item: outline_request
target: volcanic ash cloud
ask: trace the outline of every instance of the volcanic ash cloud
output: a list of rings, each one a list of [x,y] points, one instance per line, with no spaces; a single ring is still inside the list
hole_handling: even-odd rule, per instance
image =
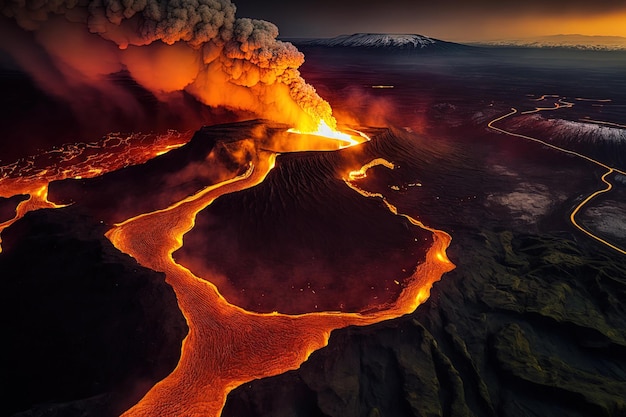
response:
[[[97,91],[115,100],[116,104],[132,112],[132,99],[106,76],[125,70],[140,84],[165,102],[182,90],[192,94],[200,101],[211,106],[222,106],[251,111],[262,117],[311,129],[322,119],[333,127],[335,123],[330,107],[301,76],[298,70],[305,58],[292,44],[277,40],[278,28],[266,21],[235,17],[236,6],[227,0],[147,0],[125,1],[44,0],[38,1],[0,0],[1,20],[11,19],[18,25],[0,22],[0,48],[8,52],[18,64],[28,71],[36,82],[50,93],[76,103],[76,91]]]

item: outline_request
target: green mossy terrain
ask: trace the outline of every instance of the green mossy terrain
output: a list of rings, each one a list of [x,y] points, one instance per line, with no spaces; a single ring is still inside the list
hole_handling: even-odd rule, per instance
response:
[[[430,299],[410,316],[366,328],[349,328],[334,332],[328,348],[317,352],[297,371],[244,385],[231,394],[223,415],[273,416],[284,404],[268,400],[264,386],[282,386],[284,398],[292,402],[302,395],[309,407],[303,410],[292,410],[284,416],[425,416],[626,416],[626,313],[621,303],[626,291],[626,268],[622,258],[607,251],[589,250],[570,239],[547,235],[539,236],[507,230],[457,234],[457,268],[435,285]],[[261,389],[265,396],[254,396]],[[264,405],[257,403],[263,397]]]

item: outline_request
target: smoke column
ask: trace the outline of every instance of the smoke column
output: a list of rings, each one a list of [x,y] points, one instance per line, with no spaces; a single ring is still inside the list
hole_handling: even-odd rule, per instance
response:
[[[301,129],[314,129],[321,120],[334,127],[336,123],[330,107],[301,76],[298,70],[305,58],[292,44],[277,40],[278,28],[266,21],[235,17],[236,6],[227,0],[0,0],[0,48],[9,54],[48,93],[69,101],[75,109],[97,105],[105,112],[113,104],[129,115],[140,112],[129,93],[111,80],[110,75],[125,71],[138,83],[162,101],[176,100],[183,90],[208,106],[223,106],[252,112],[262,117],[296,126]],[[107,98],[108,103],[88,101],[93,90]]]

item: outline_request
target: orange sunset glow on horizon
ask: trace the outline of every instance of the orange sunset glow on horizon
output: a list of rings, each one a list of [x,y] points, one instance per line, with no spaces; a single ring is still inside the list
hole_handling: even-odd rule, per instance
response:
[[[343,34],[358,33],[416,33],[444,40],[461,42],[484,41],[500,39],[519,39],[560,34],[594,36],[617,36],[626,37],[626,5],[608,1],[585,2],[575,1],[546,1],[532,0],[521,2],[514,2],[482,0],[463,2],[456,0],[442,0],[438,2],[391,0],[383,4],[373,3],[363,4],[350,0],[340,2],[320,1],[316,2],[306,1],[298,4],[297,9],[282,0],[273,0],[260,5],[250,0],[241,0],[236,2],[239,14],[257,16],[277,23],[282,37],[331,37]],[[266,7],[269,2],[274,7]]]
[[[460,40],[516,39],[565,34],[591,36],[615,36],[626,37],[626,11],[618,13],[588,16],[572,15],[546,16],[524,15],[516,17],[497,18],[491,17],[485,19],[481,28],[475,32],[462,27],[459,34],[451,37]]]
[[[525,13],[500,15],[494,14],[482,14],[470,12],[466,15],[460,16],[455,15],[445,16],[440,16],[436,19],[426,19],[409,22],[397,21],[374,26],[372,32],[391,33],[418,33],[444,40],[460,42],[476,42],[493,40],[524,39],[544,36],[563,35],[580,35],[592,37],[626,37],[626,10],[620,12],[586,15],[564,13],[560,15],[547,14]]]

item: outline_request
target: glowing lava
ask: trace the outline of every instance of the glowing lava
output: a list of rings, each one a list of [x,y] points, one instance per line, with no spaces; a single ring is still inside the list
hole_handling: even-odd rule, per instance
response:
[[[367,325],[398,317],[412,312],[428,298],[432,284],[453,268],[445,253],[451,239],[447,233],[427,227],[409,216],[401,213],[380,194],[368,192],[355,183],[366,176],[369,168],[380,164],[392,170],[393,164],[382,159],[375,159],[344,179],[347,186],[366,198],[379,198],[391,213],[407,218],[410,223],[433,233],[432,245],[427,251],[423,263],[417,265],[410,277],[403,279],[403,287],[396,301],[360,313],[322,312],[293,315],[274,313],[263,314],[245,310],[228,302],[217,290],[212,276],[199,277],[174,261],[172,254],[183,245],[183,235],[194,227],[196,215],[222,195],[237,192],[260,184],[274,166],[278,152],[265,150],[256,140],[249,139],[254,149],[239,175],[210,186],[163,209],[135,216],[115,226],[105,234],[118,249],[132,256],[143,266],[165,273],[167,281],[175,291],[179,306],[188,323],[189,332],[182,345],[180,361],[172,373],[149,390],[137,404],[126,412],[124,416],[201,416],[218,417],[231,390],[250,380],[276,375],[299,367],[311,353],[327,344],[332,330],[351,325]],[[125,165],[122,157],[110,159],[110,150],[102,148],[87,158],[70,157],[61,151],[69,165],[58,164],[44,169],[34,168],[35,164],[27,164],[29,175],[12,179],[6,174],[0,182],[0,195],[30,194],[30,198],[19,205],[15,218],[0,226],[7,227],[29,210],[59,207],[47,201],[47,185],[52,180],[100,175]],[[161,147],[156,147],[133,162],[151,158],[173,146],[168,143]],[[358,143],[352,136],[339,138],[335,149]],[[361,142],[370,138],[356,133]]]
[[[27,199],[19,203],[14,217],[0,224],[0,233],[25,215],[27,212],[45,208],[56,208],[61,206],[48,201],[48,183],[70,178],[77,179],[94,177],[132,165],[140,164],[187,143],[192,136],[191,132],[180,133],[175,131],[168,131],[167,133],[158,135],[140,133],[127,135],[111,133],[98,142],[68,144],[60,148],[50,150],[32,157],[22,159],[0,167],[0,197],[8,198],[17,195],[29,195]]]
[[[26,194],[30,196],[27,199],[19,203],[16,208],[16,214],[13,218],[2,223],[0,223],[0,233],[21,218],[27,213],[31,211],[47,208],[59,208],[64,206],[58,205],[48,201],[48,184],[44,182],[42,183],[34,183],[29,186],[33,188],[21,188],[12,195],[22,194]],[[0,245],[0,253],[2,252],[2,248]],[[1,236],[0,237],[0,244],[2,243]]]
[[[444,256],[451,237],[444,232],[426,228],[434,233],[432,246],[427,252],[425,262],[417,266],[397,300],[382,310],[365,313],[326,312],[291,315],[275,313],[261,314],[245,310],[226,301],[212,283],[212,276],[198,277],[172,259],[172,253],[182,246],[183,235],[193,228],[196,215],[220,196],[252,187],[262,182],[274,165],[276,153],[257,150],[244,174],[210,187],[165,209],[137,216],[117,225],[106,234],[118,249],[133,256],[143,265],[166,274],[166,280],[175,290],[180,308],[188,322],[189,333],[183,344],[180,362],[172,374],[154,386],[138,404],[126,412],[124,416],[169,416],[186,415],[219,416],[230,391],[245,382],[282,373],[299,367],[312,352],[326,345],[332,330],[350,325],[366,325],[397,317],[411,312],[428,298],[432,284],[455,266]],[[425,227],[417,221],[404,215],[415,225]],[[360,189],[349,180],[345,180],[354,190]],[[396,208],[386,203],[389,208],[397,215]]]

